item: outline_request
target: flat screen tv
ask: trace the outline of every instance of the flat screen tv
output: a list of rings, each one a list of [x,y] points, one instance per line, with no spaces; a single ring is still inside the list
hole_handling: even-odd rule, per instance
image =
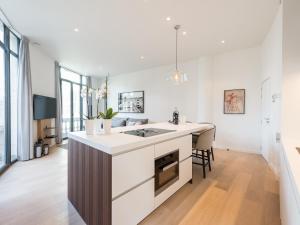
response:
[[[33,98],[33,114],[34,120],[40,120],[45,119],[56,118],[56,98],[54,98],[38,95],[34,95]]]

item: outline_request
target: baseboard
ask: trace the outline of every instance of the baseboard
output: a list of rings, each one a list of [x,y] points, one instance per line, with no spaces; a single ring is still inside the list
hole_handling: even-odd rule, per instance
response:
[[[268,165],[272,171],[275,175],[277,181],[279,181],[280,177],[279,170],[274,164],[268,162],[267,161]]]
[[[214,147],[214,149],[219,150],[228,151],[232,151],[245,153],[256,154],[261,155],[261,152],[253,150],[245,150],[231,149],[227,148],[226,150],[226,148]]]

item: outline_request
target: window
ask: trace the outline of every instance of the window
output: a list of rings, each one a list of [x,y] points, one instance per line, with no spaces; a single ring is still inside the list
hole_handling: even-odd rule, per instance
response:
[[[2,23],[0,21],[0,42],[3,43],[4,43],[4,27]]]
[[[65,80],[68,80],[72,82],[80,84],[81,76],[78,74],[63,68],[61,68],[61,78]]]
[[[10,105],[11,125],[11,161],[17,160],[17,115],[18,117],[17,111],[18,113],[17,106],[18,85],[18,59],[19,58],[12,54],[10,56]]]
[[[83,129],[84,125],[83,116],[86,110],[84,110],[85,108],[84,102],[81,96],[81,91],[83,87],[85,87],[87,79],[86,77],[74,72],[64,68],[61,68],[61,79],[62,101],[62,118],[63,122],[62,127],[62,135],[65,140],[67,138],[68,132],[73,131],[78,131]]]
[[[18,53],[19,45],[20,41],[18,37],[7,28],[4,24],[0,22],[0,172],[6,167],[12,163],[17,160],[17,111],[17,103],[18,77]]]
[[[6,156],[5,137],[5,107],[6,109],[5,100],[5,75],[4,56],[4,52],[3,48],[0,48],[0,168],[4,166],[6,163]]]

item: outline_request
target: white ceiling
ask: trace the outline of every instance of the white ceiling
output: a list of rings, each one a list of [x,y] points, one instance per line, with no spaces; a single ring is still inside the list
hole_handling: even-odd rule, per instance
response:
[[[173,28],[174,24],[182,24],[182,30],[188,32],[186,36],[180,36],[180,60],[184,61],[201,56],[209,55],[231,50],[250,47],[260,44],[270,27],[278,7],[278,0],[0,0],[0,6],[7,16],[16,30],[27,36],[34,42],[40,43],[42,49],[65,66],[82,73],[91,75],[119,74],[172,63],[174,62],[174,56],[175,34]],[[165,18],[171,16],[171,21],[167,22]],[[74,32],[74,28],[79,28],[80,32]],[[225,44],[221,44],[221,40],[226,40]],[[144,60],[140,60],[140,56],[145,56]]]

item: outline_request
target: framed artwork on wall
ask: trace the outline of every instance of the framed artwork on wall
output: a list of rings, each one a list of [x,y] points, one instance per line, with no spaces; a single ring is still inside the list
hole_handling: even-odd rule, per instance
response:
[[[224,93],[224,114],[245,114],[245,89],[235,89],[231,90],[225,90]]]
[[[120,93],[118,95],[118,112],[123,113],[144,113],[144,91],[134,91],[130,92],[126,92]]]

